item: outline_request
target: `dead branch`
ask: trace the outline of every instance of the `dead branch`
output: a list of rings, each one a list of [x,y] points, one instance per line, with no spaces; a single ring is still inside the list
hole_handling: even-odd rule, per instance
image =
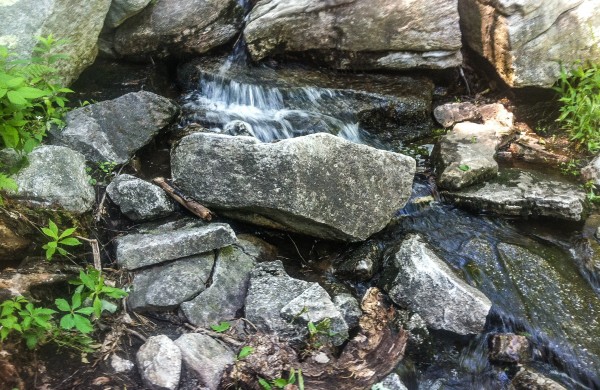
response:
[[[195,215],[202,219],[206,221],[210,221],[214,214],[210,210],[203,206],[193,199],[185,195],[165,179],[161,177],[157,177],[152,180],[152,182],[159,186],[170,196],[176,201]]]
[[[79,236],[75,237],[79,239],[88,242],[92,248],[93,258],[94,268],[98,270],[98,271],[102,271],[101,259],[100,254],[99,244],[97,239],[89,239]]]

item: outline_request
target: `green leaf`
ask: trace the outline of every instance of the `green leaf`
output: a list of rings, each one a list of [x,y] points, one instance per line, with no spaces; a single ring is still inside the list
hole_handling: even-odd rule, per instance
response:
[[[242,347],[238,354],[238,360],[244,359],[245,358],[254,352],[254,348],[250,346],[245,346],[243,347]]]
[[[7,96],[10,102],[16,105],[23,106],[25,106],[29,104],[29,103],[19,92],[15,91],[7,91]]]
[[[76,314],[74,314],[74,318],[75,326],[80,332],[85,334],[93,331],[93,327],[89,319],[80,315]]]
[[[0,190],[9,190],[16,191],[18,190],[18,186],[16,182],[12,179],[1,173],[0,174]]]
[[[24,83],[25,81],[25,79],[21,77],[11,77],[11,78],[5,81],[5,85],[9,88],[14,89],[18,87]]]
[[[80,279],[85,286],[89,289],[93,291],[95,290],[95,284],[91,277],[82,270],[81,270],[79,275]]]
[[[72,304],[71,308],[74,309],[75,309],[81,306],[81,294],[79,293],[74,293],[72,297]]]
[[[4,143],[6,147],[12,148],[16,148],[19,142],[19,132],[14,127],[7,124],[2,125],[0,122],[0,134]]]
[[[69,330],[75,327],[75,322],[74,315],[69,313],[61,318],[60,322],[60,326],[62,329]]]
[[[286,379],[282,378],[278,378],[272,381],[273,385],[279,388],[284,388],[288,383],[288,381]]]
[[[117,311],[118,307],[117,305],[109,301],[105,300],[101,300],[101,310],[103,311],[107,311],[110,313],[114,313]]]
[[[85,307],[74,311],[77,313],[83,314],[88,316],[94,313],[95,309],[92,307]]]
[[[72,237],[67,237],[69,238],[61,239],[63,240],[59,241],[59,244],[70,246],[75,246],[83,244],[76,238]]]
[[[221,333],[227,331],[231,326],[229,322],[224,321],[217,325],[211,325],[211,329],[216,332]]]
[[[56,250],[56,248],[47,246],[46,253],[45,252],[46,258],[47,260],[51,260]]]
[[[272,387],[264,378],[258,377],[258,382],[262,387],[265,390],[272,390]]]
[[[54,235],[52,237],[58,238],[58,235],[59,231],[57,226],[50,218],[48,225],[49,229],[52,231]]]
[[[63,232],[58,238],[59,240],[69,236],[73,234],[75,232],[76,228],[70,228],[63,231]]]
[[[56,300],[55,298],[55,303],[58,309],[62,311],[69,312],[71,311],[71,308],[69,304],[66,300],[61,298],[57,298]]]
[[[470,167],[469,166],[465,164],[462,164],[458,166],[458,169],[462,171],[469,171],[470,169]]]
[[[34,99],[39,98],[43,96],[49,95],[49,91],[44,91],[37,88],[31,87],[22,87],[16,90],[20,95],[21,96],[26,99]]]
[[[97,318],[100,318],[102,311],[103,307],[102,302],[102,300],[96,296],[94,299],[93,304],[94,313]]]
[[[26,342],[26,346],[30,349],[35,349],[38,343],[38,339],[37,335],[31,333],[23,336],[25,338]]]

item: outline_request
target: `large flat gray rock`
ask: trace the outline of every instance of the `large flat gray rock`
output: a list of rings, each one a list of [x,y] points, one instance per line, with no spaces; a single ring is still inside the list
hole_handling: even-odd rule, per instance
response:
[[[92,186],[89,182],[89,177],[86,171],[85,159],[83,155],[66,147],[59,146],[43,145],[32,151],[28,156],[29,165],[21,170],[13,177],[18,186],[18,192],[7,194],[12,198],[43,207],[53,208],[58,207],[77,214],[83,213],[92,209],[95,201],[95,193]]]
[[[492,181],[457,192],[443,191],[443,196],[448,200],[458,206],[472,210],[490,212],[501,215],[516,216],[541,216],[567,220],[580,221],[586,216],[586,195],[581,187],[555,178],[551,178],[538,172],[529,172],[516,169],[507,169],[500,172],[499,177]]]
[[[153,3],[138,14],[126,20],[117,30],[115,36],[115,49],[121,55],[140,58],[159,57],[170,55],[180,56],[192,54],[196,55],[204,53],[213,48],[226,43],[239,33],[242,25],[243,10],[236,0],[160,0]]]
[[[202,253],[227,246],[234,243],[236,239],[235,234],[228,224],[215,223],[204,226],[196,227],[187,227],[175,230],[158,231],[135,234],[130,234],[116,239],[116,255],[118,264],[124,269],[131,270]]]
[[[257,3],[249,14],[244,34],[250,53],[255,61],[270,56],[279,55],[283,52],[312,58],[339,69],[373,69],[446,68],[460,65],[462,58],[460,53],[461,41],[456,0],[433,3],[425,1],[409,2],[390,0],[357,1],[351,0],[322,1],[318,0],[262,0]]]
[[[87,160],[98,163],[107,161],[122,164],[126,163],[135,152],[147,144],[165,127],[174,120],[179,111],[178,107],[171,100],[149,92],[142,91],[129,93],[118,98],[89,105],[69,112],[66,117],[66,127],[60,131],[53,131],[53,143],[67,146],[84,154]]]
[[[172,176],[182,190],[203,204],[225,215],[261,225],[294,231],[322,238],[349,241],[360,241],[383,229],[397,210],[403,206],[409,198],[415,169],[415,159],[402,155],[352,143],[328,134],[317,134],[265,144],[253,138],[203,133],[196,133],[183,138],[172,152]]]
[[[491,302],[485,295],[459,278],[427,245],[419,235],[410,235],[402,243],[399,250],[390,258],[386,266],[383,284],[391,299],[397,304],[419,314],[431,328],[445,330],[462,335],[475,334],[482,332],[486,322],[486,318],[491,308]]]

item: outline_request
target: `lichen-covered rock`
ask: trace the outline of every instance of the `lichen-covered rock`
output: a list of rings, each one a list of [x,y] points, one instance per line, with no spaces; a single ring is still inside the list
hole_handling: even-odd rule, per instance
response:
[[[529,342],[525,336],[517,335],[510,333],[503,334],[496,334],[491,337],[489,357],[491,361],[513,363],[521,363],[530,359]]]
[[[165,265],[159,265],[136,273],[133,280],[132,289],[127,299],[128,308],[135,311],[152,310],[169,310],[190,299],[205,290],[214,265],[215,257],[212,251],[208,253],[182,258]]]
[[[399,250],[391,257],[385,266],[383,284],[391,299],[397,304],[419,314],[431,328],[445,330],[464,335],[480,333],[484,328],[487,316],[491,308],[491,303],[485,295],[456,276],[446,263],[433,252],[419,235],[410,235],[402,243]]]
[[[95,194],[92,186],[89,182],[89,177],[86,171],[85,159],[83,155],[66,147],[59,146],[43,145],[32,151],[28,156],[29,165],[21,170],[13,177],[18,186],[18,192],[8,194],[12,198],[43,207],[53,208],[58,207],[77,214],[81,214],[92,209],[95,201]]]
[[[509,390],[566,390],[566,388],[557,382],[543,375],[528,368],[523,368],[514,377],[509,386]]]
[[[243,16],[243,9],[236,0],[162,0],[153,3],[138,14],[127,20],[116,29],[115,40],[115,49],[121,55],[132,57],[142,57],[175,55],[180,56],[193,54],[197,55],[228,42],[237,34],[241,28]]]
[[[245,304],[246,318],[254,324],[260,331],[276,334],[280,337],[299,340],[305,337],[308,333],[307,325],[309,321],[316,324],[328,318],[331,322],[331,330],[333,334],[331,340],[335,345],[340,345],[348,336],[348,327],[342,314],[334,304],[326,291],[316,283],[304,281],[292,278],[286,273],[280,261],[259,263],[252,272]]]
[[[122,164],[126,163],[135,152],[150,142],[158,132],[172,122],[180,110],[171,100],[150,92],[141,91],[129,93],[118,98],[89,105],[69,112],[66,117],[66,127],[60,131],[53,131],[53,143],[67,146],[84,154],[87,160],[98,163],[107,161]]]
[[[235,234],[228,224],[215,223],[202,226],[192,226],[174,230],[159,230],[142,233],[130,234],[116,239],[116,255],[118,264],[125,269],[131,270],[206,252],[233,244],[236,240]]]
[[[375,69],[446,68],[460,65],[462,58],[460,53],[461,41],[456,0],[433,3],[429,1],[405,2],[390,0],[359,1],[347,0],[324,1],[314,0],[262,0],[257,3],[249,14],[244,34],[250,53],[255,60],[286,53],[311,57],[339,69]]]
[[[53,53],[59,53],[67,55],[68,59],[60,62],[59,67],[61,80],[68,85],[75,80],[85,68],[93,63],[97,54],[96,43],[104,22],[105,17],[111,4],[111,0],[91,0],[87,1],[73,0],[47,0],[42,2],[34,0],[5,0],[0,2],[0,13],[2,21],[0,25],[0,46],[7,46],[22,58],[27,59],[33,55],[33,50],[37,43],[36,37],[52,35],[56,39],[64,39],[68,41],[66,45],[53,48]]]
[[[567,220],[579,221],[585,217],[587,211],[585,206],[586,198],[585,192],[580,187],[573,184],[548,177],[538,172],[528,172],[515,169],[507,169],[502,171],[496,180],[457,192],[443,191],[443,196],[455,205],[473,210],[491,212],[502,215],[517,216],[541,216]]]
[[[247,290],[251,272],[256,263],[256,258],[246,253],[241,245],[233,245],[221,249],[216,256],[211,285],[193,299],[181,304],[181,310],[189,321],[196,326],[206,327],[224,320],[234,319],[244,305]],[[239,240],[239,242],[248,247],[250,243]]]
[[[182,360],[182,353],[179,347],[168,337],[164,335],[150,337],[140,348],[136,356],[138,369],[144,383],[150,390],[173,390],[177,389],[180,380]]]
[[[115,28],[122,24],[127,19],[135,15],[144,9],[152,0],[112,0],[105,22],[105,26],[111,28]]]
[[[459,10],[461,17],[461,25],[465,40],[469,46],[488,60],[496,69],[498,73],[510,86],[519,87],[533,86],[544,87],[551,87],[560,75],[561,66],[569,66],[578,61],[598,62],[600,58],[600,3],[596,0],[553,0],[542,2],[534,0],[501,0],[492,2],[485,0],[459,0]]]
[[[123,174],[116,177],[108,186],[106,190],[110,198],[120,209],[122,213],[132,220],[137,221],[161,218],[166,216],[175,211],[174,202],[165,193],[161,188],[146,181],[127,174]]]
[[[174,343],[181,349],[183,360],[187,369],[191,371],[197,376],[201,383],[201,385],[210,390],[216,390],[219,386],[222,374],[228,367],[234,364],[235,360],[235,356],[231,349],[223,343],[206,335],[195,333],[187,333],[178,338]]]
[[[456,124],[453,129],[440,139],[433,152],[438,184],[442,188],[455,190],[475,184],[496,176],[498,172],[498,164],[494,158],[499,147],[507,142],[514,135],[513,122],[513,115],[500,104],[491,104],[479,108],[478,111],[484,123],[463,122]]]
[[[205,133],[196,133],[183,138],[172,152],[172,176],[181,189],[208,207],[218,210],[221,214],[261,225],[294,231],[322,238],[351,241],[360,241],[381,230],[409,198],[415,167],[415,160],[403,155],[356,144],[328,134],[317,134],[265,144],[251,137],[235,137]]]

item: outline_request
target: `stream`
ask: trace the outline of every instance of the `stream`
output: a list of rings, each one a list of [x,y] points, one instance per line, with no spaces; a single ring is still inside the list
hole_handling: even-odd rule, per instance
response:
[[[488,341],[491,334],[511,332],[527,336],[533,346],[533,360],[528,365],[571,388],[586,389],[600,388],[600,287],[582,264],[582,226],[560,222],[511,220],[465,212],[448,205],[438,195],[432,179],[418,173],[413,190],[413,198],[432,197],[432,203],[410,202],[384,231],[375,237],[390,256],[408,233],[419,233],[441,258],[466,280],[484,293],[494,303],[484,333],[474,338],[458,338],[443,332],[433,332],[431,348],[414,356],[408,355],[397,370],[409,388],[428,389],[502,389],[508,387],[507,367],[491,364],[488,360]],[[247,68],[231,57],[224,63],[201,64],[184,77],[190,89],[182,98],[184,115],[181,125],[199,124],[212,131],[240,135],[250,135],[267,142],[319,132],[329,132],[354,142],[397,151],[409,150],[412,143],[376,134],[372,131],[373,116],[380,122],[394,118],[381,116],[377,109],[389,103],[391,95],[397,116],[399,111],[413,112],[421,107],[414,91],[420,87],[403,85],[364,79],[357,75],[347,75],[347,80],[335,81],[326,75],[319,78],[300,70],[297,76],[282,76],[282,72],[267,68]],[[430,171],[426,154],[431,151],[431,144],[420,142],[419,172]],[[420,134],[432,126],[427,120],[406,120],[407,126]]]

